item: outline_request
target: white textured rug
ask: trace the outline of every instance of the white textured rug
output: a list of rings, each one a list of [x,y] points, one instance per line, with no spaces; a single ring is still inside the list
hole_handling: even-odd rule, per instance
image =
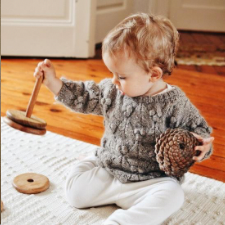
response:
[[[96,146],[49,132],[42,136],[38,136],[21,132],[10,127],[2,121],[1,126],[1,186],[1,198],[4,203],[4,210],[1,214],[1,219],[2,225],[100,225],[117,208],[113,206],[102,207],[80,210],[70,207],[67,203],[64,196],[64,183],[69,166],[77,162],[80,155],[89,154],[95,150]],[[221,182],[210,179],[189,173],[187,173],[185,181],[182,185],[186,195],[186,200],[181,210],[176,213],[167,220],[163,225],[225,225],[225,184]],[[21,194],[14,189],[11,184],[14,177],[25,172],[32,172],[44,174],[50,179],[51,185],[49,189],[42,193],[34,195]]]

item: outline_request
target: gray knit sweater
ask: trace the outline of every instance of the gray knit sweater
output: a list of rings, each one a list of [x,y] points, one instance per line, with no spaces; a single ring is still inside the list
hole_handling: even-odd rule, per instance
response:
[[[105,131],[101,143],[101,147],[96,152],[98,165],[104,168],[111,174],[118,178],[122,183],[147,180],[154,178],[166,176],[164,172],[160,170],[156,158],[154,147],[158,136],[169,128],[180,128],[188,130],[198,134],[204,137],[208,137],[211,133],[211,129],[207,124],[205,120],[182,91],[176,86],[171,90],[165,93],[154,96],[129,97],[120,93],[112,83],[111,79],[104,79],[98,84],[92,81],[80,82],[69,81],[62,77],[63,85],[58,95],[55,99],[74,111],[87,114],[95,114],[104,116],[104,121]],[[213,149],[211,149],[205,158],[209,157]]]

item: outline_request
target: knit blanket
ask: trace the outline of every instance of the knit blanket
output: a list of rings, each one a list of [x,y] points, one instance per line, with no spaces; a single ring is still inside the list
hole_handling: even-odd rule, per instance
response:
[[[107,217],[117,209],[117,206],[112,205],[108,206],[91,208],[82,210],[70,207],[65,200],[64,191],[64,183],[70,166],[78,162],[80,156],[93,153],[97,146],[76,140],[60,135],[48,131],[44,136],[40,136],[29,134],[14,129],[6,125],[1,119],[1,198],[4,204],[4,210],[1,214],[1,223],[4,225],[31,225],[35,224],[40,225],[101,225]],[[220,225],[225,225],[225,184],[215,180],[189,173],[187,173],[183,184],[182,184],[186,197],[183,207],[164,222],[163,225]],[[29,172],[39,173],[48,177],[50,181],[50,187],[47,191],[37,194],[23,194],[18,192],[13,188],[12,183],[13,178],[17,175]]]

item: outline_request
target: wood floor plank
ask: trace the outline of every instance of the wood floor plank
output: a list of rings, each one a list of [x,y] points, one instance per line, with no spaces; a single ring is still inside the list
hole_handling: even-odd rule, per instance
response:
[[[208,38],[207,40],[207,35],[206,35],[203,33],[196,32],[191,34],[196,43],[205,44],[213,44]]]
[[[221,67],[222,66],[214,66],[214,67],[217,72],[217,74],[222,75],[220,76],[225,76],[225,66]]]
[[[192,44],[196,43],[195,40],[190,32],[186,31],[179,31],[180,37],[180,42],[183,44]]]
[[[221,170],[217,170],[210,167],[203,166],[199,164],[197,164],[193,166],[190,170],[190,172],[203,176],[204,176],[224,182],[225,172],[225,171]]]
[[[209,40],[211,44],[216,45],[220,45],[224,44],[224,43],[220,37],[218,36],[220,35],[210,33],[210,34],[205,35],[205,37]]]
[[[194,65],[177,65],[177,67],[175,68],[189,71],[196,71],[196,66]]]
[[[206,65],[202,65],[204,66],[201,66],[201,72],[209,74],[216,74],[217,72],[215,68],[216,67]]]

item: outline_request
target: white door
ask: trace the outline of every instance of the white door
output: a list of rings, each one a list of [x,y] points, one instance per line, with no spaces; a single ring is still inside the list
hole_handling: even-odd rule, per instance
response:
[[[171,0],[169,6],[169,17],[177,28],[180,29],[190,30],[207,31],[225,32],[225,0]]]
[[[85,58],[94,56],[95,44],[95,30],[96,0],[1,0],[1,52],[3,56],[26,56],[71,57],[76,57]]]
[[[96,17],[96,31],[95,42],[97,43],[101,43],[104,38],[109,31],[123,19],[129,15],[133,12],[133,0],[101,0],[97,0]],[[135,1],[139,1],[140,3],[140,0],[134,0]]]

